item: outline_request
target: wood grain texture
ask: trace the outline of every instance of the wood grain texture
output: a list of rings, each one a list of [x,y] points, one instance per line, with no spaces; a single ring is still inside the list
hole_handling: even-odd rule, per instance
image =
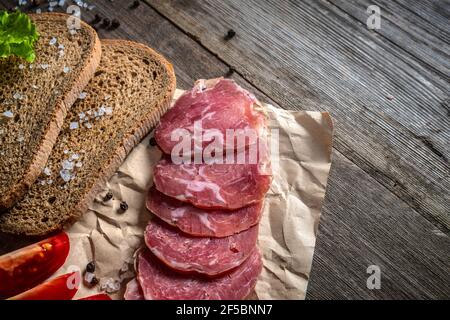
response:
[[[432,69],[448,82],[450,79],[450,45],[450,28],[448,24],[445,30],[441,30],[426,20],[415,14],[402,5],[391,0],[362,0],[356,1],[334,0],[330,0],[330,4],[337,6],[352,17],[358,20],[363,25],[365,25],[368,17],[366,10],[370,5],[377,5],[381,11],[381,27],[375,31],[391,42],[394,48],[396,45],[400,50],[401,54],[415,58],[419,63],[423,63],[425,67]]]
[[[146,0],[158,11],[200,42],[205,47],[235,69],[248,81],[286,109],[328,110],[336,121],[336,132],[335,145],[337,149],[431,221],[440,224],[443,230],[450,227],[450,198],[449,159],[450,120],[448,116],[449,82],[412,56],[407,54],[337,7],[326,1],[226,1]],[[223,36],[230,27],[238,33],[231,41],[224,41]]]
[[[448,236],[409,207],[405,202],[399,201],[395,195],[386,191],[383,186],[349,161],[339,156],[334,156],[329,185],[320,223],[312,270],[307,292],[307,299],[447,299],[450,294],[450,280],[448,276],[450,256],[449,251],[450,240]],[[378,265],[381,270],[381,290],[369,290],[366,285],[368,275],[366,271],[369,265]],[[358,188],[349,188],[355,182]]]
[[[278,47],[280,39],[272,39],[268,33],[263,40],[243,39],[241,31],[249,27],[240,20],[247,17],[240,12],[243,3],[232,10],[233,24],[222,20],[220,9],[210,18],[197,21],[187,17],[187,27],[176,21],[183,14],[189,15],[196,1],[187,1],[181,4],[172,4],[176,12],[167,19],[149,6],[142,5],[131,11],[127,2],[98,0],[96,11],[84,13],[83,18],[88,21],[98,12],[110,18],[120,18],[121,27],[113,31],[98,30],[102,38],[123,38],[140,41],[162,53],[174,64],[179,88],[189,88],[195,79],[216,77],[227,73],[230,66],[237,69],[232,77],[243,86],[256,93],[261,100],[286,108],[323,110],[328,107],[337,120],[339,141],[333,155],[333,164],[320,226],[307,298],[311,299],[448,298],[450,294],[450,280],[448,276],[449,238],[434,225],[422,217],[421,212],[412,207],[410,199],[395,191],[394,183],[385,173],[404,173],[398,169],[411,170],[425,163],[422,158],[415,166],[404,167],[402,154],[391,145],[406,143],[405,149],[417,147],[417,139],[399,123],[395,109],[401,110],[404,123],[411,116],[411,121],[419,122],[425,111],[415,117],[413,111],[403,110],[408,89],[414,94],[413,85],[404,88],[398,85],[403,95],[400,103],[397,96],[393,101],[386,101],[384,95],[390,93],[391,87],[383,90],[384,94],[373,92],[374,97],[365,102],[370,88],[365,88],[365,77],[353,72],[353,68],[362,73],[368,61],[360,60],[368,40],[359,40],[353,45],[350,35],[360,29],[353,26],[350,30],[340,30],[332,35],[348,34],[344,40],[349,49],[348,57],[341,58],[330,39],[321,34],[305,43],[300,51],[289,51],[288,54],[296,54],[304,73],[300,74],[292,60],[282,60],[288,56],[279,54],[285,47]],[[340,85],[331,82],[329,87],[320,87],[337,66],[314,65],[309,66],[301,59],[304,54],[311,61],[324,58],[317,51],[323,47],[334,52],[342,62],[338,67],[347,70],[346,80],[342,71],[339,75],[344,78]],[[263,30],[280,29],[280,21],[266,18],[278,13],[260,3],[256,16],[248,17],[251,23]],[[382,268],[382,290],[367,290],[366,285],[366,268],[373,263]],[[0,253],[9,251],[29,240],[25,239],[13,239],[0,235]],[[304,32],[286,29],[281,30],[296,41],[314,31],[304,22],[300,25],[308,27]],[[222,41],[223,34],[231,27],[238,31],[237,37],[229,42]],[[350,127],[353,122],[357,129],[366,126],[365,130],[354,136],[340,132]],[[391,58],[396,51],[375,35],[384,51]],[[373,140],[374,133],[385,131],[381,141],[360,140],[365,133]],[[430,80],[443,86],[446,82],[435,73],[430,73]],[[350,96],[348,111],[333,112],[335,108],[343,108],[348,104],[340,99],[346,95]],[[382,78],[386,68],[379,72],[377,64],[372,73],[378,78]],[[405,63],[399,69],[409,67],[403,73],[414,72],[408,79],[418,73]],[[370,59],[369,65],[378,60],[383,61],[382,53]],[[217,28],[210,26],[210,19],[219,19]],[[353,111],[355,100],[365,107]],[[380,121],[389,123],[386,127],[375,129]],[[327,11],[315,20],[322,19],[324,15],[333,17],[334,13]],[[419,145],[422,154],[429,153],[426,147]],[[397,79],[384,80],[394,87]],[[222,47],[212,46],[209,41],[220,42]],[[387,116],[384,112],[386,105],[390,108],[391,115]],[[405,137],[399,142],[397,137],[399,130]],[[396,68],[396,61],[387,64],[389,68]],[[347,15],[335,7],[336,15]],[[427,69],[412,58],[422,71]],[[254,57],[245,53],[261,53]],[[421,106],[416,102],[412,107],[417,109]],[[331,33],[332,25],[324,28]],[[0,0],[0,5],[12,2]],[[360,88],[353,81],[361,81]],[[439,161],[431,154],[431,161]],[[315,43],[321,44],[321,48],[314,47]],[[384,158],[394,153],[396,157]],[[267,91],[268,83],[273,88]],[[250,46],[247,52],[245,42]],[[192,32],[199,28],[202,32]],[[436,91],[442,94],[442,88]],[[265,61],[271,66],[264,66]]]
[[[394,0],[397,4],[401,6],[406,10],[410,12],[410,15],[415,15],[422,18],[423,20],[432,25],[441,31],[439,34],[444,35],[445,39],[448,39],[450,30],[449,20],[450,14],[450,0],[427,0],[426,2],[422,1],[400,0]]]

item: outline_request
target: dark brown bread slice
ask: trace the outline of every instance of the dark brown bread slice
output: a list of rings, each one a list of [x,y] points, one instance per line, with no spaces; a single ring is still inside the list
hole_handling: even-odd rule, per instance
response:
[[[68,15],[51,13],[30,16],[37,26],[40,38],[36,45],[36,60],[32,65],[17,58],[0,59],[0,211],[9,208],[23,196],[31,184],[35,182],[44,167],[69,109],[85,86],[93,75],[100,61],[101,51],[100,42],[95,31],[87,24],[81,22],[81,29],[74,34],[70,33],[67,27]]]
[[[43,235],[58,229],[80,217],[86,210],[96,195],[117,169],[131,150],[157,123],[160,117],[169,107],[176,86],[173,68],[164,58],[146,46],[132,42],[117,40],[105,40],[102,44],[102,59],[94,77],[85,89],[86,97],[76,102],[69,113],[43,173],[31,187],[26,196],[9,211],[0,216],[0,230],[9,233],[33,235]],[[80,128],[71,130],[77,123]],[[63,179],[72,179],[66,183]]]

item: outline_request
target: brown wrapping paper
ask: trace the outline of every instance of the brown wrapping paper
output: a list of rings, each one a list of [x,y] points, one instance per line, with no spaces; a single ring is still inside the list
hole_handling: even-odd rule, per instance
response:
[[[332,122],[328,113],[286,111],[263,103],[269,113],[270,121],[270,129],[278,129],[279,137],[279,162],[272,163],[274,177],[270,190],[266,197],[263,215],[260,225],[259,247],[263,254],[264,269],[256,286],[253,298],[266,299],[304,299],[308,282],[314,250],[322,202],[325,196],[326,184],[331,162]],[[120,290],[110,295],[115,299],[122,299],[125,285],[134,275],[133,271],[134,253],[143,243],[143,233],[150,214],[145,207],[146,192],[152,184],[152,171],[161,154],[157,147],[149,146],[150,133],[131,153],[81,220],[66,230],[71,240],[71,248],[68,260],[57,274],[62,274],[69,271],[78,270],[84,271],[87,263],[92,260],[96,261],[96,276],[101,280],[101,284],[115,280],[116,286],[120,283]],[[82,297],[98,293],[101,286],[90,288],[82,284],[75,298]],[[125,212],[120,212],[119,207],[121,201],[126,201],[130,208]],[[113,191],[114,199],[104,202],[103,199],[108,190]],[[182,94],[182,90],[177,90],[175,98]]]

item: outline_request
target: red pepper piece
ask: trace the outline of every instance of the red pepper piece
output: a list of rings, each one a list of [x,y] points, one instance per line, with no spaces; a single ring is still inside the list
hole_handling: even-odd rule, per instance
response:
[[[39,242],[4,255],[0,257],[0,299],[4,299],[18,294],[34,287],[50,277],[53,274],[63,265],[68,255],[70,247],[69,239],[66,233],[62,232],[59,234]]]
[[[80,277],[79,273],[68,273],[43,283],[27,291],[13,297],[9,300],[71,300],[78,290],[78,285],[80,281]]]
[[[79,300],[112,300],[110,296],[106,294],[96,294],[98,295],[94,295],[78,299]]]

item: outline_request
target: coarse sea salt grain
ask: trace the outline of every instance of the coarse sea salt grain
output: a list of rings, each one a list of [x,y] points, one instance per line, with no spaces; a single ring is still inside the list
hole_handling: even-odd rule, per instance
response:
[[[112,293],[116,292],[120,290],[120,281],[112,278],[104,278],[101,280],[100,289],[105,291],[108,293]]]
[[[86,272],[84,276],[84,280],[88,283],[90,284],[94,278],[95,276],[95,274],[90,272]]]
[[[103,105],[99,108],[98,113],[99,114],[97,115],[102,116],[106,113],[106,109],[104,105]]]
[[[41,64],[40,67],[45,70],[49,68],[49,64]]]
[[[67,149],[63,151],[64,154],[68,154],[69,152]]]
[[[52,175],[51,174],[51,172],[50,168],[46,167],[45,167],[43,171],[44,174],[48,176]]]
[[[79,155],[76,153],[75,153],[71,155],[70,160],[70,161],[77,160],[79,159]]]
[[[53,46],[54,45],[57,43],[57,39],[54,37],[52,37],[52,38],[49,43],[49,44]]]
[[[17,92],[15,94],[14,92],[13,99],[17,100],[21,100],[23,97],[21,93]]]
[[[66,182],[69,182],[71,180],[72,176],[71,171],[67,170],[61,170],[60,173],[61,178]]]
[[[91,129],[92,128],[92,124],[90,123],[86,123],[85,126],[86,128]]]
[[[87,93],[85,92],[81,92],[79,95],[79,99],[85,99],[87,97]]]
[[[36,85],[35,85],[30,86],[34,89],[38,89],[40,88]]]
[[[77,162],[75,166],[78,168],[81,168],[82,166],[83,165],[81,161]]]
[[[124,262],[123,263],[121,269],[118,271],[121,273],[127,272],[129,269],[129,265],[126,261]]]
[[[53,181],[52,179],[48,179],[47,182],[48,185],[50,185],[54,182]]]
[[[22,64],[19,64],[19,69],[22,70],[26,67]]]
[[[4,112],[3,111],[3,116],[4,116],[8,118],[12,118],[14,115],[12,111],[8,110]]]
[[[42,12],[42,11],[39,7],[37,10],[36,8],[36,13],[39,14],[43,13]]]
[[[66,170],[71,170],[75,167],[74,166],[73,162],[72,162],[68,160],[64,160],[62,163],[62,168]]]
[[[63,72],[65,73],[69,73],[70,72],[70,68],[66,66],[63,68]]]
[[[79,126],[78,122],[71,122],[70,125],[70,130],[78,129],[79,127]]]
[[[105,112],[107,115],[111,115],[113,112],[113,108],[111,107],[107,107],[105,108]]]

